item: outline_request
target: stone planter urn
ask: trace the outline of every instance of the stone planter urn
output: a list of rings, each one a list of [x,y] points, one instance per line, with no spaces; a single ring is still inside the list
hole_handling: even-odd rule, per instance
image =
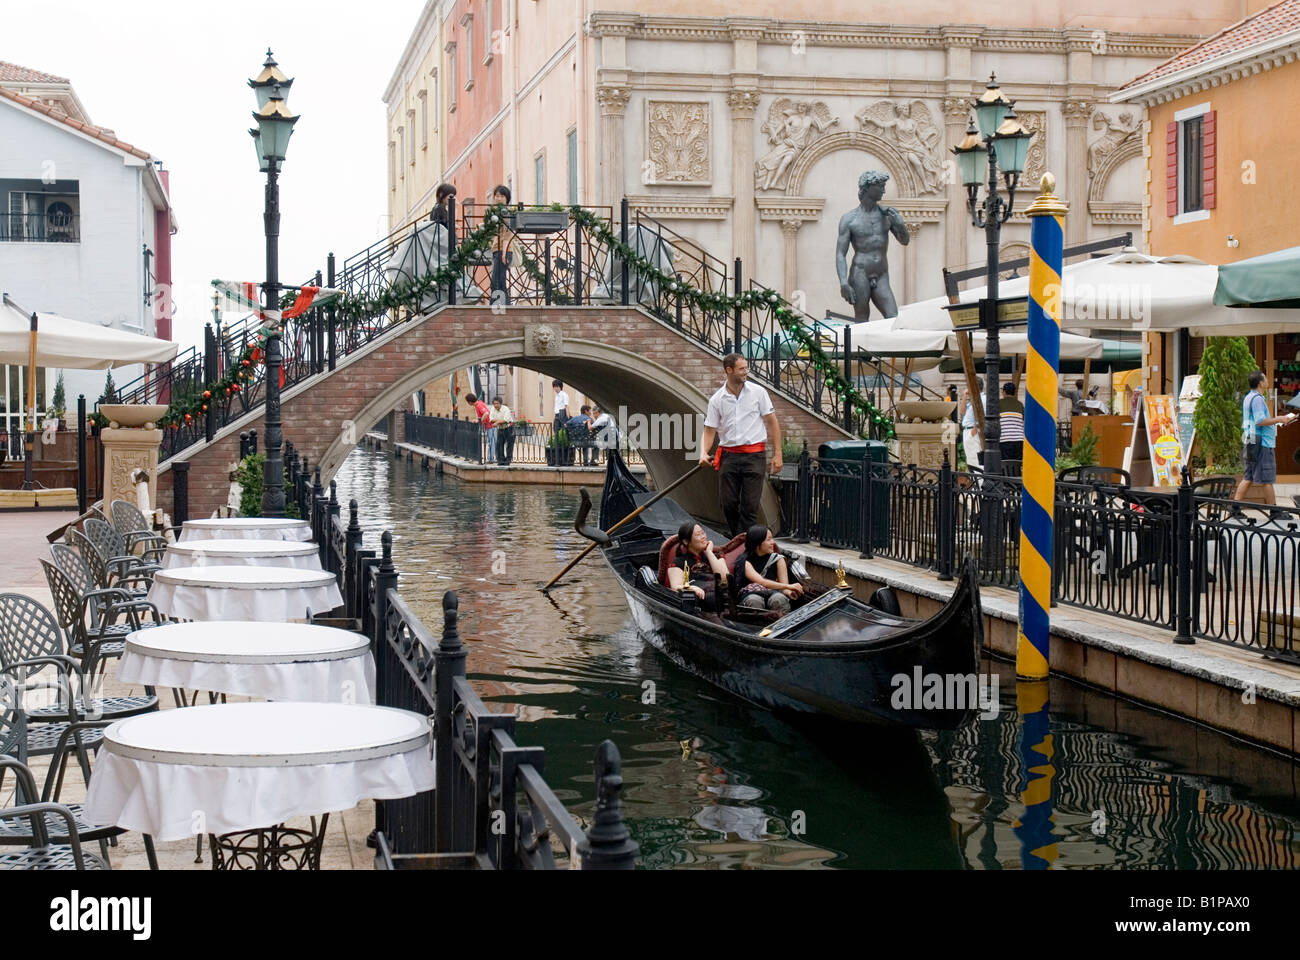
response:
[[[895,433],[898,444],[898,455],[900,463],[935,469],[942,467],[944,451],[948,452],[950,466],[956,468],[956,442],[959,436],[959,426],[949,418],[956,406],[954,401],[945,400],[935,401],[911,400],[897,402],[895,406]]]
[[[120,499],[136,504],[136,492],[132,474],[139,469],[145,470],[149,477],[149,499],[151,507],[156,506],[156,480],[159,448],[163,434],[156,426],[156,422],[167,410],[167,405],[101,404],[97,411],[109,419],[109,427],[101,431],[100,437],[104,453],[103,501],[106,507],[114,501]]]

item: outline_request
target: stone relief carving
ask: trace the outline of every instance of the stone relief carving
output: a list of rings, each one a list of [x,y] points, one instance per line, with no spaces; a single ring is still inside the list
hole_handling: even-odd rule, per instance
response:
[[[1140,124],[1132,111],[1122,111],[1114,121],[1105,113],[1099,110],[1093,115],[1092,124],[1093,130],[1105,130],[1104,134],[1089,146],[1087,158],[1087,171],[1090,178],[1094,177],[1106,159],[1128,140],[1136,140],[1139,134]]]
[[[648,182],[706,184],[711,183],[711,110],[709,102],[669,101],[646,101],[647,139]]]
[[[1045,111],[1017,110],[1016,115],[1024,129],[1034,134],[1029,144],[1026,160],[1025,169],[1020,178],[1020,183],[1036,187],[1047,168],[1047,115]]]
[[[881,100],[862,109],[854,114],[861,128],[876,127],[883,131],[892,129],[896,146],[914,172],[923,194],[940,192],[943,188],[943,162],[936,152],[943,140],[942,129],[935,121],[927,105],[922,100],[902,101]]]
[[[770,105],[767,118],[760,129],[765,134],[772,149],[755,163],[755,187],[762,190],[783,189],[787,184],[790,165],[811,143],[816,135],[839,123],[839,119],[833,116],[827,104],[821,101],[796,101],[789,98],[779,98]]]
[[[525,326],[525,356],[558,356],[563,354],[563,348],[562,335],[560,329],[548,324]]]

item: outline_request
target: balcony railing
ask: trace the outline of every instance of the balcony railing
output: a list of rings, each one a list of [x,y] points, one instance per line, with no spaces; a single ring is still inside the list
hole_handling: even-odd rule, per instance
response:
[[[58,242],[75,243],[80,241],[79,216],[64,214],[0,214],[0,242]]]

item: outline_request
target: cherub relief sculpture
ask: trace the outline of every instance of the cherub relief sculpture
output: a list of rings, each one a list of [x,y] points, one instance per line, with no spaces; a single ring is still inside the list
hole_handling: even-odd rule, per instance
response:
[[[863,108],[855,114],[860,127],[874,126],[883,131],[892,129],[896,146],[914,172],[923,193],[940,192],[943,187],[943,164],[934,151],[943,139],[942,131],[934,121],[929,109],[922,100],[898,101],[882,100]]]
[[[789,98],[778,98],[769,108],[767,119],[760,129],[767,137],[773,148],[755,163],[755,189],[781,189],[785,187],[790,166],[794,159],[810,145],[816,135],[839,123],[839,119],[832,115],[829,107],[822,101],[795,101]]]

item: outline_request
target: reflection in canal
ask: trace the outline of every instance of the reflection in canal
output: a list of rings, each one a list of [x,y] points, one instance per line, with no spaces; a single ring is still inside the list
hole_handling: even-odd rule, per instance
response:
[[[537,589],[586,545],[571,528],[577,493],[549,487],[465,484],[378,453],[356,450],[338,475],[339,501],[358,500],[368,548],[385,528],[393,531],[400,593],[437,634],[444,590],[457,589],[470,679],[485,700],[520,717],[519,743],[546,747],[545,778],[583,823],[595,808],[591,760],[598,742],[612,738],[622,751],[625,811],[645,867],[760,868],[898,868],[1300,867],[1297,765],[1207,730],[1064,681],[1051,680],[1040,711],[1032,698],[1019,700],[1012,666],[985,662],[1000,678],[1002,708],[996,716],[956,732],[891,735],[868,729],[798,725],[732,698],[675,667],[635,635],[622,593],[598,556],[589,557],[549,599]],[[1029,791],[1022,777],[1021,712],[1048,726],[1032,733],[1028,759],[1040,774]]]

